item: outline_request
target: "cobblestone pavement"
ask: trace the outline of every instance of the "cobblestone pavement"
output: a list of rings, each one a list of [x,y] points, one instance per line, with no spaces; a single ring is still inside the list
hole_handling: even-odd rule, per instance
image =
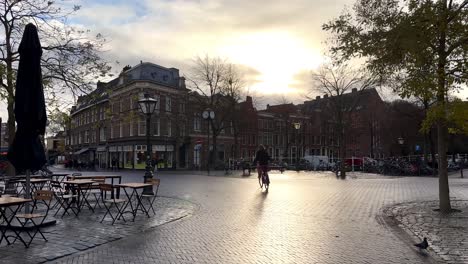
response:
[[[54,263],[434,263],[433,257],[419,252],[411,245],[417,241],[408,236],[402,236],[394,232],[394,227],[390,226],[378,216],[386,206],[407,202],[437,200],[437,178],[373,177],[357,176],[344,180],[338,180],[329,172],[287,172],[283,174],[271,173],[272,184],[269,193],[260,192],[256,178],[214,177],[176,173],[161,173],[161,195],[181,198],[195,203],[200,207],[191,217],[152,229],[142,233],[59,259]],[[456,199],[468,199],[467,179],[450,179],[452,196]],[[124,182],[142,178],[142,172],[118,172],[124,175]]]
[[[464,200],[456,200],[451,203],[453,208],[460,210],[462,212],[455,212],[448,215],[445,215],[433,210],[438,208],[438,201],[432,201],[416,203],[408,203],[391,206],[385,209],[384,212],[387,217],[394,220],[398,226],[414,236],[417,239],[421,240],[426,237],[430,245],[430,252],[434,253],[437,259],[443,260],[449,263],[468,263],[468,229],[468,201]]]
[[[114,241],[124,238],[133,234],[139,234],[157,226],[177,220],[190,215],[195,211],[197,206],[194,204],[183,200],[165,197],[158,197],[154,204],[157,208],[156,215],[152,216],[148,218],[142,215],[137,216],[134,223],[127,217],[127,223],[120,220],[113,225],[110,224],[111,218],[107,216],[103,223],[100,223],[105,211],[98,208],[94,214],[84,208],[77,219],[74,215],[61,217],[57,217],[57,224],[41,229],[44,233],[49,242],[45,242],[38,234],[29,248],[25,249],[23,245],[19,242],[9,246],[4,242],[0,248],[0,263],[4,264],[11,263],[40,263],[49,261],[102,245]],[[55,211],[51,211],[53,216]]]

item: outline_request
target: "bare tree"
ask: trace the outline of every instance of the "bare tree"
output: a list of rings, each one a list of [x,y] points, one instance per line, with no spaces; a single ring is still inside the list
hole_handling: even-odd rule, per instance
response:
[[[202,107],[201,111],[206,108],[212,109],[216,114],[216,118],[210,120],[211,132],[215,165],[217,160],[217,138],[225,129],[233,127],[235,131],[238,124],[235,119],[237,118],[236,111],[236,105],[241,98],[243,88],[245,84],[242,73],[238,70],[236,66],[230,63],[226,60],[218,57],[211,57],[206,54],[203,58],[199,56],[195,58],[190,72],[186,78],[189,81],[188,86],[198,93],[201,96],[194,96],[198,101],[199,105]]]
[[[66,7],[49,0],[0,0],[0,30],[4,36],[0,41],[0,97],[7,100],[8,120],[8,136],[11,145],[15,131],[15,119],[13,107],[15,90],[15,79],[19,58],[18,47],[22,37],[24,26],[28,23],[34,23],[38,28],[43,51],[41,66],[43,71],[43,81],[46,95],[56,99],[57,93],[62,93],[66,88],[75,95],[92,90],[92,84],[97,77],[106,76],[110,69],[107,63],[101,59],[99,52],[105,42],[102,35],[98,34],[92,39],[88,37],[89,31],[71,27],[67,25],[67,18],[72,14],[78,11],[81,7],[75,6],[67,11]]]
[[[316,93],[325,94],[327,97],[322,106],[325,108],[329,115],[330,121],[335,127],[337,138],[340,145],[340,157],[341,161],[340,168],[340,174],[343,179],[346,177],[345,163],[346,153],[346,142],[350,132],[350,124],[353,112],[356,108],[359,102],[359,94],[363,91],[374,86],[377,82],[376,78],[371,77],[364,71],[354,70],[345,63],[336,65],[326,64],[311,74],[314,87],[311,92]],[[352,89],[356,89],[356,96],[351,96]]]

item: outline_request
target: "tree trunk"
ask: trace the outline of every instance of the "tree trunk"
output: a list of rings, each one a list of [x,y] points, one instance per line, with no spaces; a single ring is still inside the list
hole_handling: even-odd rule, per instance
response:
[[[210,154],[209,158],[211,158],[210,163],[214,168],[215,169],[216,169],[217,163],[217,155],[218,157],[217,148],[217,136],[214,131],[213,129],[212,132],[212,144],[213,148],[212,152],[209,152]]]
[[[15,135],[15,125],[14,104],[14,100],[13,96],[9,96],[7,102],[8,117],[7,126],[8,141],[9,145],[8,147],[12,145]],[[9,163],[9,165],[7,169],[7,174],[8,176],[12,176],[16,175],[15,169],[11,163]]]
[[[447,0],[443,1],[443,15],[440,19],[439,26],[439,33],[437,55],[438,55],[437,74],[437,102],[439,109],[439,114],[437,122],[438,152],[439,160],[438,164],[439,178],[439,195],[440,211],[443,213],[449,213],[451,209],[448,178],[447,167],[447,155],[448,129],[446,119],[446,76],[445,67],[447,63],[447,59],[446,44],[447,39],[446,34],[448,25],[447,12],[446,8]]]
[[[345,142],[344,133],[341,128],[341,132],[339,137],[340,143],[340,157],[341,161],[340,166],[340,178],[342,179],[346,179],[346,146]]]
[[[429,138],[430,150],[431,154],[431,158],[432,162],[431,167],[433,170],[433,176],[436,176],[437,169],[435,165],[436,159],[436,154],[435,145],[434,143],[432,130],[433,129],[429,130],[429,135],[428,133]]]
[[[438,162],[439,182],[439,195],[440,211],[443,213],[449,213],[451,210],[450,198],[448,177],[447,168],[447,137],[448,131],[447,127],[445,123],[440,122],[437,124],[438,138],[438,154],[439,158]]]

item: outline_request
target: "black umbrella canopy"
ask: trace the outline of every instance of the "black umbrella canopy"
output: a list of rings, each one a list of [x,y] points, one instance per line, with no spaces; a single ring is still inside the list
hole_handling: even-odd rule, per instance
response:
[[[39,135],[44,135],[47,120],[42,82],[41,63],[42,50],[36,26],[30,23],[25,28],[21,42],[18,49],[20,57],[16,82],[15,101],[15,109],[14,109],[17,125],[17,129],[13,143],[10,147],[8,154],[8,158],[17,171],[30,170],[37,170],[43,167],[46,162],[44,148],[40,140]]]

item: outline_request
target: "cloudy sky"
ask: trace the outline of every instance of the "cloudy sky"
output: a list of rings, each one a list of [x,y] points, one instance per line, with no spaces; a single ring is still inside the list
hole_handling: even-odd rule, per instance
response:
[[[304,94],[311,91],[310,72],[323,62],[323,55],[326,50],[325,41],[329,35],[321,29],[321,25],[329,20],[338,16],[346,6],[351,7],[355,0],[177,0],[71,0],[67,2],[81,6],[79,12],[69,20],[71,24],[89,29],[93,34],[101,33],[109,40],[104,55],[105,59],[112,63],[117,73],[126,65],[135,65],[142,61],[151,62],[167,67],[175,67],[180,69],[182,74],[186,74],[194,57],[206,55],[224,57],[245,69],[249,82],[249,89],[261,99],[260,107],[268,103],[278,103],[285,100],[299,103],[305,100]],[[380,95],[386,99],[392,99],[390,94],[382,91]],[[5,106],[0,108],[0,115],[6,120]],[[468,89],[458,96],[464,98],[468,97]]]
[[[133,66],[143,60],[169,67],[177,67],[185,74],[194,56],[207,54],[226,58],[236,64],[242,65],[248,75],[250,89],[261,94],[277,96],[284,94],[294,100],[301,99],[294,95],[306,93],[310,86],[308,73],[322,62],[322,55],[325,50],[326,33],[321,30],[321,24],[338,15],[346,5],[351,5],[355,0],[291,0],[287,1],[217,0],[144,0],[140,1],[108,0],[81,0],[76,2],[83,7],[71,21],[105,35],[110,40],[105,57],[111,62],[119,61],[121,65],[115,66],[116,70],[128,64]]]

